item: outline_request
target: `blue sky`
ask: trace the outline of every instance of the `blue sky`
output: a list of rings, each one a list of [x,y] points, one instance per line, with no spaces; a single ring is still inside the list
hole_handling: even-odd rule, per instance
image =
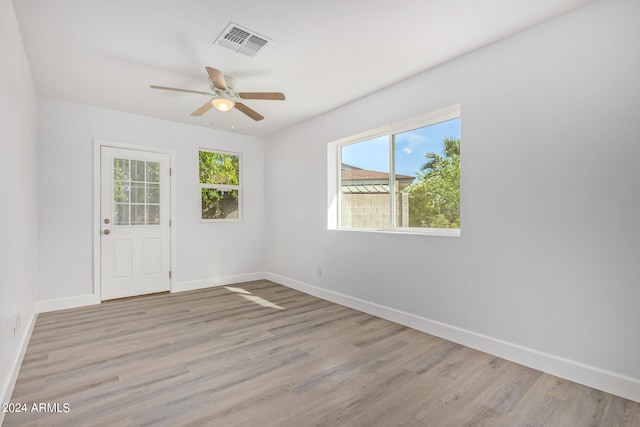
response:
[[[450,120],[396,135],[395,144],[396,174],[401,174],[415,176],[426,161],[425,154],[430,153],[442,154],[444,137],[460,138],[460,118]],[[385,172],[389,172],[389,147],[387,135],[342,147],[342,162],[361,168]]]

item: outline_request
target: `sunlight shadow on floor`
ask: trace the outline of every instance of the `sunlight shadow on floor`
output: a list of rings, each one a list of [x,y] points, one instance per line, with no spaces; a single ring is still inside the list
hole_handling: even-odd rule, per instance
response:
[[[244,298],[254,303],[263,307],[272,308],[282,310],[284,310],[284,308],[265,299],[261,297],[250,294],[252,293],[241,288],[227,286],[223,286],[228,290],[239,294]]]

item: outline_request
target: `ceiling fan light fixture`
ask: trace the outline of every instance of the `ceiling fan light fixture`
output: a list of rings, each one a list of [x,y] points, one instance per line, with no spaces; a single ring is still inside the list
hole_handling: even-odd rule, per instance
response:
[[[226,98],[222,97],[220,98],[216,98],[211,101],[213,105],[216,110],[221,112],[225,112],[229,111],[234,107],[235,103],[233,100]]]

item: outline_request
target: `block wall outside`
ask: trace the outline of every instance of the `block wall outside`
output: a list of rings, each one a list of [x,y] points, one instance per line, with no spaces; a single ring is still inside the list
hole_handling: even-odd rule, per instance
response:
[[[389,194],[383,193],[367,194],[357,193],[355,194],[342,194],[341,217],[341,225],[345,228],[389,228],[391,211]],[[396,224],[401,227],[408,226],[409,221],[408,212],[408,194],[404,193],[396,194],[397,207],[396,218]]]

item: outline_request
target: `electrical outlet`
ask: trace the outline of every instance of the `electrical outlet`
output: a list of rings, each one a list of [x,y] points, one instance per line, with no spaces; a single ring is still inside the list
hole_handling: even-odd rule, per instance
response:
[[[15,337],[17,335],[18,331],[20,328],[21,321],[20,314],[21,313],[17,312],[14,318],[13,336]]]

